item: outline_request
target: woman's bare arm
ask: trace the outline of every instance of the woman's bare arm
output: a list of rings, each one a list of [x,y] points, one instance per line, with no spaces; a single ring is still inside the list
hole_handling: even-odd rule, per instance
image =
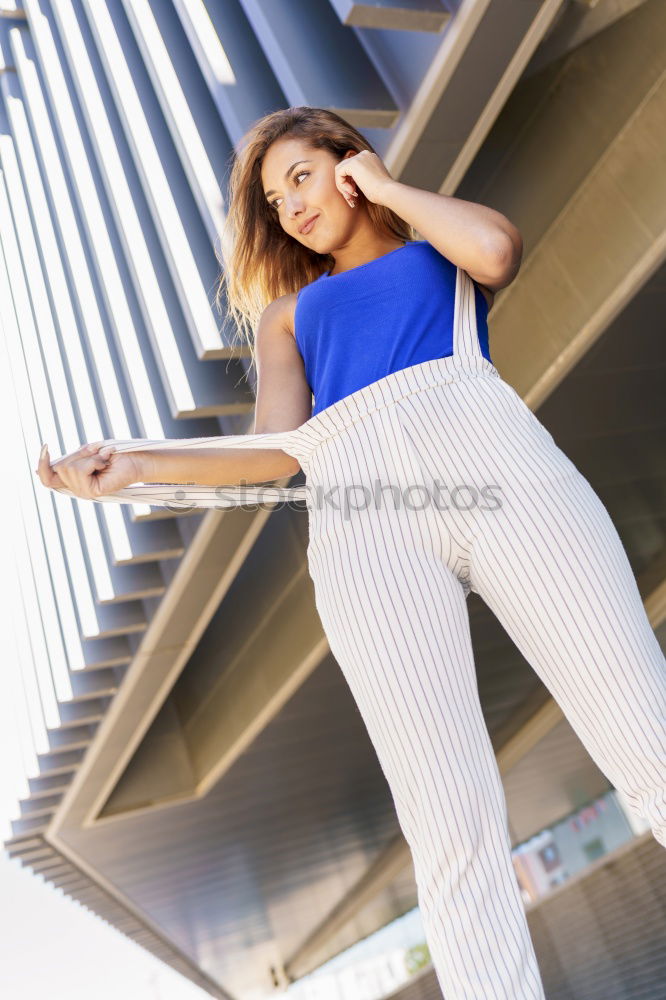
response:
[[[254,434],[271,433],[296,429],[311,416],[311,392],[306,380],[303,363],[289,326],[295,296],[286,295],[275,300],[264,309],[255,334],[257,377]],[[145,482],[189,483],[194,482],[204,485],[232,485],[267,482],[293,475],[300,470],[299,462],[292,456],[278,449],[250,449],[234,448],[224,453],[224,437],[220,436],[220,448],[191,450],[174,448],[163,451],[135,452],[145,469]]]
[[[47,453],[41,456],[37,470],[44,485],[56,488],[63,486],[79,497],[89,498],[110,493],[136,482],[227,486],[269,482],[294,475],[300,468],[298,460],[277,448],[224,448],[224,435],[210,447],[188,448],[174,440],[168,449],[109,453],[98,445],[85,445],[77,451],[51,464]],[[257,395],[255,413],[254,434],[295,430],[311,416],[311,393],[306,379],[302,360],[289,326],[293,312],[294,296],[283,296],[267,306],[260,319],[255,336],[257,368]]]
[[[277,299],[264,310],[258,328],[255,339],[258,378],[254,433],[278,432],[296,429],[310,418],[312,409],[312,394],[306,378],[303,360],[297,347],[293,331],[296,294],[288,294]]]

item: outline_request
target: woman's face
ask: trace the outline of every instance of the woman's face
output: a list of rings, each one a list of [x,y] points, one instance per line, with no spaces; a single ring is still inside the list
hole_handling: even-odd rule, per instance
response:
[[[334,169],[338,161],[328,150],[312,148],[302,139],[284,137],[274,142],[265,153],[261,171],[262,185],[269,207],[283,229],[291,237],[319,254],[326,254],[345,244],[356,228],[363,213],[359,199],[353,209],[335,185]],[[306,232],[298,231],[312,216],[317,216],[314,225]],[[354,155],[356,151],[351,149],[345,156]]]

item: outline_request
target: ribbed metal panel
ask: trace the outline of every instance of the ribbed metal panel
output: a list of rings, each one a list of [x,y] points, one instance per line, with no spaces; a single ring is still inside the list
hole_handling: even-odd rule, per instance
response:
[[[548,1000],[663,1000],[666,995],[666,862],[663,848],[649,835],[642,835],[593,865],[587,872],[528,909],[527,918]],[[442,996],[433,968],[429,966],[405,986],[388,995],[384,1000],[441,1000]]]
[[[662,1000],[666,994],[666,858],[663,847],[650,835],[645,835],[607,859],[602,859],[588,872],[543,901],[527,915],[549,1000]]]
[[[223,1000],[230,1000],[229,994],[218,986],[183,953],[179,953],[172,943],[164,939],[158,931],[119,903],[108,893],[58,853],[38,836],[30,839],[30,850],[22,850],[20,843],[14,845],[11,841],[6,845],[9,855],[28,865],[46,881],[63,890],[67,895],[142,946],[166,964],[198,985],[211,996]],[[39,862],[33,859],[38,855],[42,858]]]

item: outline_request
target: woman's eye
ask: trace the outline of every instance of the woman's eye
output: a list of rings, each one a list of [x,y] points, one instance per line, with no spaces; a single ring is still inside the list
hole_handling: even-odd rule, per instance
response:
[[[277,198],[272,201],[268,203],[271,208],[277,209],[278,207],[277,202],[281,199]],[[295,179],[301,176],[308,176],[310,172],[308,171],[300,171],[295,175]]]

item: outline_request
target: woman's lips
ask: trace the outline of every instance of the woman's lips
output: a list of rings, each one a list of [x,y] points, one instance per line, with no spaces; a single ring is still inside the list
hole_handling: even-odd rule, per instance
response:
[[[306,225],[301,231],[301,234],[304,235],[310,232],[315,224],[319,217],[318,215],[313,218],[311,222]]]

